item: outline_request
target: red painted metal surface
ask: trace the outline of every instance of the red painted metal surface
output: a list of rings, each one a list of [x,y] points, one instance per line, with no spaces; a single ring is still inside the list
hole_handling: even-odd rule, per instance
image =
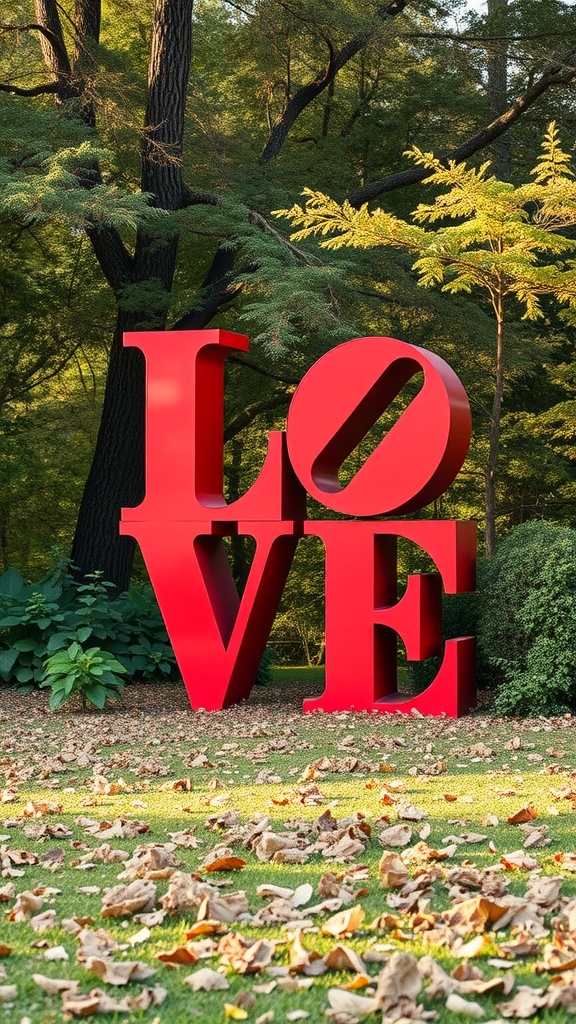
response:
[[[248,351],[247,336],[216,330],[194,331],[125,333],[123,344],[141,349],[146,358],[145,475],[145,498],[138,507],[122,509],[122,521],[220,521],[301,519],[305,518],[305,493],[294,474],[287,456],[284,432],[270,433],[268,452],[260,475],[249,491],[233,504],[227,504],[223,494],[224,362],[231,352]]]
[[[446,641],[443,661],[435,680],[423,693],[411,698],[397,691],[397,636],[403,640],[408,660],[422,660],[442,653],[441,608],[442,582],[447,593],[460,593],[475,589],[476,528],[474,523],[447,521],[396,521],[380,522],[312,521],[305,523],[305,534],[321,537],[325,547],[325,618],[326,646],[325,689],[321,698],[304,701],[304,711],[410,711],[414,708],[424,714],[458,716],[466,713],[475,705],[473,637]],[[397,599],[397,540],[407,538],[425,550],[440,572],[409,576],[404,596]]]
[[[145,332],[126,334],[124,344],[142,349],[146,360],[146,495],[140,506],[122,510],[121,533],[135,537],[140,545],[193,708],[216,710],[249,696],[300,536],[320,536],[326,548],[326,687],[320,699],[305,701],[304,709],[406,711],[459,716],[474,704],[474,638],[447,640],[440,672],[425,692],[412,699],[398,693],[396,677],[397,635],[404,641],[409,660],[441,653],[441,592],[463,592],[474,588],[475,524],[440,521],[365,522],[336,520],[306,522],[306,491],[329,508],[355,517],[412,511],[438,497],[454,479],[466,455],[470,436],[470,413],[464,389],[450,367],[436,355],[394,339],[362,337],[325,354],[304,377],[291,402],[286,432],[270,433],[268,452],[258,479],[240,499],[227,505],[223,492],[223,440],[224,364],[228,353],[248,350],[247,337],[208,329],[200,332]],[[342,463],[409,380],[422,370],[424,379],[419,392],[346,487],[341,488],[337,476]],[[397,599],[396,538],[412,540],[426,551],[440,572],[409,577],[405,596]],[[242,598],[237,594],[222,538],[237,533],[255,538],[256,551]]]
[[[292,522],[207,523],[178,521],[171,523],[141,522],[122,525],[122,532],[137,537],[193,709],[218,710],[249,696],[268,638],[301,532],[300,525]],[[222,538],[235,532],[255,538],[256,550],[242,599],[236,589]]]
[[[368,516],[407,513],[425,506],[444,493],[461,468],[469,446],[471,427],[470,410],[465,390],[453,370],[436,354],[395,339],[376,337],[354,339],[331,350],[315,363],[300,383],[291,402],[287,420],[288,451],[294,470],[308,492],[322,504],[341,513],[354,516]],[[424,379],[421,389],[348,484],[342,488],[337,478],[340,466],[407,383],[418,371],[423,371]]]

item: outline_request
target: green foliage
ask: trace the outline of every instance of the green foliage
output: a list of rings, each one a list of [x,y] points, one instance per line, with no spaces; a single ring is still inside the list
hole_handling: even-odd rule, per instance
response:
[[[85,708],[87,702],[102,710],[109,697],[120,697],[123,684],[121,677],[127,670],[109,653],[95,646],[84,651],[80,643],[75,641],[66,649],[50,655],[44,662],[45,676],[40,685],[44,687],[50,686],[52,691],[49,702],[49,710],[56,710],[78,693]]]
[[[424,287],[438,286],[449,295],[475,295],[491,306],[495,323],[494,383],[491,403],[489,448],[485,464],[485,516],[487,553],[492,556],[496,543],[496,487],[506,370],[505,324],[520,318],[533,321],[543,317],[542,296],[549,296],[561,304],[568,305],[571,315],[576,308],[576,273],[574,261],[566,257],[576,246],[576,240],[559,233],[576,225],[576,181],[568,165],[570,157],[561,149],[555,122],[551,122],[544,137],[541,154],[531,173],[535,181],[517,186],[489,174],[489,161],[476,168],[450,161],[446,163],[414,146],[408,153],[428,172],[427,183],[441,189],[431,203],[421,204],[413,211],[411,223],[379,208],[371,212],[366,204],[357,210],[346,202],[341,206],[325,194],[308,189],[306,205],[278,211],[300,229],[291,236],[296,243],[320,235],[322,248],[372,248],[382,246],[406,252],[415,258],[412,267]]]
[[[499,686],[495,709],[498,713],[528,715],[557,713],[574,709],[576,692],[576,531],[553,523],[533,521],[514,528],[501,542],[494,557],[483,565],[480,580],[480,610],[478,641],[482,656],[490,667]]]
[[[273,680],[273,666],[276,660],[276,656],[274,651],[270,647],[266,647],[258,669],[254,684],[263,686],[272,684]]]
[[[535,181],[518,187],[489,175],[489,161],[477,168],[449,161],[446,166],[432,154],[413,147],[409,152],[416,163],[431,171],[426,183],[444,189],[430,204],[418,204],[411,224],[380,208],[370,213],[367,204],[356,210],[347,201],[342,206],[322,193],[306,189],[307,205],[274,212],[287,217],[299,230],[291,236],[295,242],[315,235],[330,236],[320,243],[325,248],[388,246],[413,253],[420,283],[426,287],[440,285],[443,291],[470,293],[473,288],[486,292],[496,308],[495,296],[516,298],[528,320],[543,316],[538,296],[550,294],[573,307],[576,303],[576,272],[570,262],[562,265],[543,263],[540,256],[547,254],[557,257],[574,250],[576,241],[557,233],[576,223],[576,182],[568,164],[570,157],[561,149],[554,121],[548,127],[542,145],[543,152],[532,171]],[[446,228],[434,226],[447,219],[451,222]]]
[[[59,222],[74,230],[80,231],[88,227],[95,227],[99,230],[108,227],[138,229],[165,215],[163,211],[149,206],[150,195],[130,191],[112,182],[97,182],[95,176],[100,165],[110,163],[113,154],[89,141],[82,141],[80,145],[62,149],[51,155],[38,154],[15,166],[7,161],[0,162],[0,215],[14,218],[27,223]],[[92,182],[90,187],[86,188],[86,182]]]
[[[173,679],[177,677],[176,661],[156,601],[150,588],[136,587],[111,601],[107,593],[111,586],[96,573],[85,583],[76,583],[65,564],[37,583],[26,584],[18,571],[12,568],[0,577],[0,678],[15,683],[22,691],[43,685],[45,658],[68,649],[72,642],[82,646],[88,641],[95,643],[121,664],[130,677],[151,680]]]
[[[298,665],[317,666],[323,663],[325,646],[324,639],[324,585],[324,549],[319,539],[310,537],[299,544],[271,634],[271,644],[277,652],[279,664],[288,665]]]

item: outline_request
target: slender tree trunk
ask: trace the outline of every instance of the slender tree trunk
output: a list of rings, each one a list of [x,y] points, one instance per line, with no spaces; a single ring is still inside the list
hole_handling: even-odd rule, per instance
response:
[[[163,300],[171,290],[177,255],[177,241],[175,237],[160,243],[141,231],[138,235],[133,259],[124,276],[137,294],[138,285],[151,281],[163,288],[157,312],[147,311],[127,313],[119,307],[107,378],[102,417],[94,456],[82,499],[71,556],[81,575],[98,570],[121,592],[129,587],[135,545],[132,538],[120,537],[118,527],[121,508],[139,505],[144,494],[144,360],[139,350],[122,347],[122,333],[145,325],[158,330],[165,326],[166,306]],[[155,0],[148,82],[148,92],[142,148],[142,189],[152,194],[152,204],[167,211],[180,208],[184,191],[181,168],[182,141],[187,87],[191,58],[193,0]]]
[[[488,462],[486,471],[485,486],[485,512],[486,516],[485,533],[486,554],[489,558],[494,555],[496,547],[496,474],[500,439],[504,378],[504,360],[503,355],[504,333],[503,295],[499,292],[494,303],[497,325],[497,342],[495,387],[491,419]]]

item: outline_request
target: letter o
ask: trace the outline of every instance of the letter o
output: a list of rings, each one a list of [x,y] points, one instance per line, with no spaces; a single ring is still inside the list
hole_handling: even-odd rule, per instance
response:
[[[444,493],[462,467],[469,446],[471,430],[470,408],[465,390],[456,374],[446,362],[432,352],[392,338],[364,337],[339,345],[322,356],[305,375],[295,392],[289,408],[286,431],[289,456],[295,472],[309,494],[324,505],[338,512],[353,516],[368,516],[407,513],[425,506]],[[411,378],[421,370],[425,376],[422,388],[347,485],[341,488],[338,478],[340,466]]]

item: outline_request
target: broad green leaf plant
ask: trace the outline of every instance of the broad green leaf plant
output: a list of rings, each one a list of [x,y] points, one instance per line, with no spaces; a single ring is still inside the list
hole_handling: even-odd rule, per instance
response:
[[[493,367],[494,393],[491,411],[489,451],[485,475],[486,553],[492,557],[496,544],[496,474],[500,442],[505,370],[505,328],[512,315],[535,321],[543,316],[541,297],[547,295],[576,309],[576,264],[568,258],[576,246],[576,240],[560,233],[576,223],[576,183],[568,155],[562,150],[555,122],[550,123],[542,144],[542,153],[531,174],[533,181],[518,186],[497,179],[490,171],[489,161],[476,168],[438,158],[415,147],[408,151],[416,163],[430,170],[426,182],[442,190],[431,203],[420,204],[412,214],[412,224],[381,209],[370,211],[366,204],[357,210],[346,201],[341,205],[321,192],[305,189],[306,203],[274,214],[287,217],[299,230],[291,236],[294,241],[323,235],[322,246],[329,249],[387,246],[412,253],[419,284],[451,293],[482,293],[490,302],[496,323],[496,347]]]
[[[109,697],[120,697],[123,685],[122,675],[126,674],[126,668],[110,654],[97,646],[84,650],[81,644],[75,640],[66,650],[58,651],[47,658],[45,662],[45,679],[39,684],[43,687],[50,686],[52,691],[49,702],[49,710],[56,710],[75,695],[79,694],[84,711],[88,702],[99,709],[103,709]]]

